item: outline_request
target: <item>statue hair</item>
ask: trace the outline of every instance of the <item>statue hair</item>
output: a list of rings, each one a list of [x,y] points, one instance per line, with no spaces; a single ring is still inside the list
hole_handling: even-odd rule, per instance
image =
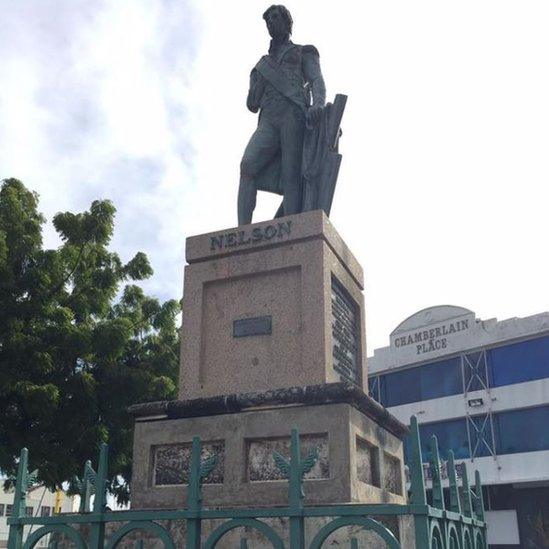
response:
[[[289,11],[284,5],[272,5],[263,13],[263,19],[266,20],[268,15],[274,10],[278,10],[282,16],[286,23],[288,30],[288,34],[290,35],[292,34],[293,20]]]

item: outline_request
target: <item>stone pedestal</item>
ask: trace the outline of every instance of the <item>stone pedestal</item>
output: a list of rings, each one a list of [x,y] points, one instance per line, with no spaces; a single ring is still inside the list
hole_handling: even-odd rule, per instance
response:
[[[317,449],[319,458],[315,466],[305,477],[305,504],[320,504],[354,502],[387,503],[405,503],[402,438],[407,429],[357,387],[347,383],[335,383],[258,393],[240,394],[186,401],[140,405],[132,408],[136,418],[132,489],[132,508],[175,508],[185,499],[192,437],[197,435],[201,437],[204,458],[214,452],[218,457],[218,464],[206,480],[203,488],[204,506],[237,506],[286,505],[288,500],[288,482],[275,466],[273,454],[275,450],[289,459],[290,429],[296,427],[300,431],[302,451],[305,455],[313,448]]]
[[[173,508],[185,501],[192,436],[200,436],[204,455],[217,453],[219,463],[206,480],[203,491],[205,506],[252,506],[288,504],[288,484],[274,464],[273,450],[288,457],[291,428],[300,430],[303,451],[317,448],[320,458],[305,480],[306,503],[405,503],[402,441],[407,429],[364,393],[367,381],[362,269],[322,211],[314,211],[187,239],[183,310],[179,401],[135,405],[130,411],[136,416],[132,488],[132,508]]]
[[[322,210],[305,213],[187,239],[183,308],[180,384],[180,399],[191,399],[235,392],[265,391],[270,389],[350,380],[363,388],[367,378],[364,325],[363,271]]]

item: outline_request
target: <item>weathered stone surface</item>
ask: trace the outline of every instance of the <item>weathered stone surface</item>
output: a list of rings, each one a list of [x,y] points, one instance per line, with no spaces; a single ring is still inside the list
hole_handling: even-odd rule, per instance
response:
[[[303,453],[307,452],[313,445],[319,447],[320,461],[305,482],[306,504],[321,504],[351,502],[404,503],[402,486],[399,494],[390,492],[384,485],[379,486],[359,480],[356,439],[360,438],[376,450],[393,456],[399,467],[403,468],[402,438],[393,434],[374,420],[347,403],[303,404],[297,403],[265,406],[234,413],[167,419],[139,417],[135,427],[132,491],[132,508],[174,508],[186,499],[187,485],[154,485],[154,448],[168,444],[188,446],[194,436],[224,445],[224,471],[222,483],[204,485],[203,490],[204,504],[208,506],[283,505],[288,503],[288,483],[275,470],[272,460],[272,449],[288,456],[288,440],[292,427],[298,427],[303,441]]]
[[[383,458],[384,462],[383,471],[384,474],[383,483],[384,488],[390,492],[396,494],[402,494],[402,471],[401,464],[397,458],[389,454],[384,452]]]
[[[192,264],[222,257],[245,254],[250,252],[296,244],[308,240],[321,238],[345,267],[360,288],[364,289],[364,276],[362,267],[326,215],[320,210],[288,216],[274,220],[255,223],[244,227],[236,227],[189,237],[186,240],[186,260],[188,264]]]
[[[186,443],[184,444],[169,444],[153,446],[153,466],[152,483],[156,486],[177,485],[188,484],[192,443]],[[215,454],[217,460],[214,468],[204,480],[203,484],[218,484],[223,483],[224,475],[224,453],[225,451],[223,442],[202,442],[201,460],[204,460]]]
[[[362,293],[362,270],[321,210],[232,230],[193,237],[187,240],[187,258],[190,263],[185,269],[181,355],[180,398],[197,398],[237,392],[259,391],[349,380],[364,389],[367,377],[366,367],[364,301]],[[353,310],[352,329],[353,349],[351,361],[347,358],[349,347],[342,345],[342,337],[334,337],[335,328],[342,325],[341,310],[332,301],[332,288],[335,283],[345,295],[348,306]],[[247,333],[241,328],[249,324],[256,327]],[[254,243],[254,234],[264,235]]]
[[[357,437],[356,442],[357,466],[357,477],[359,481],[375,486],[380,487],[379,454],[375,446],[362,439]]]
[[[251,440],[247,442],[247,470],[248,480],[255,481],[284,480],[285,476],[276,465],[273,455],[275,451],[287,459],[290,460],[290,437],[285,437]],[[315,465],[303,478],[308,479],[329,479],[328,437],[325,433],[320,435],[306,435],[301,437],[301,452],[303,460],[311,451],[316,450],[318,459]]]

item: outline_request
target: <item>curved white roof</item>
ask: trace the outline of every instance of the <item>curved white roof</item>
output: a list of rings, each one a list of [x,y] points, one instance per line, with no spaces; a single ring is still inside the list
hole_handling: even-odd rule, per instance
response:
[[[395,335],[404,332],[406,332],[432,324],[462,316],[474,314],[474,312],[463,307],[448,305],[440,305],[423,309],[413,314],[400,323],[390,335]]]

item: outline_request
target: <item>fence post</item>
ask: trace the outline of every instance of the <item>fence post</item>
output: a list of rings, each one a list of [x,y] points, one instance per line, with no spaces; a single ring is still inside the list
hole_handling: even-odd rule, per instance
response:
[[[475,503],[474,507],[475,515],[477,519],[483,521],[485,520],[484,511],[484,505],[482,488],[480,474],[477,469],[475,472]]]
[[[192,518],[187,518],[187,549],[199,549],[201,541],[201,523],[200,512],[202,504],[200,469],[201,455],[201,446],[200,437],[193,437],[191,453],[187,501],[187,508],[192,514]]]
[[[421,511],[414,511],[414,522],[416,549],[429,549],[430,545],[429,534],[429,521],[427,515],[427,499],[426,494],[419,429],[416,416],[411,416],[410,423],[410,433],[409,438],[411,450],[411,461],[409,465],[411,484],[411,503],[421,507]]]
[[[318,459],[318,453],[317,448],[311,449],[305,459],[301,459],[300,439],[298,430],[295,428],[291,430],[290,453],[290,461],[274,450],[273,455],[275,463],[278,468],[289,480],[289,509],[290,531],[290,549],[302,549],[304,546],[304,527],[303,504],[304,493],[303,490],[303,476],[313,468]]]
[[[24,447],[21,451],[16,482],[13,507],[11,518],[16,519],[20,518],[25,515],[28,471],[28,450]],[[22,547],[23,535],[23,525],[19,523],[9,525],[8,549],[19,549]]]
[[[79,509],[79,513],[90,512],[90,503],[91,497],[94,492],[94,485],[97,480],[97,476],[91,465],[91,461],[87,460],[85,464],[83,478],[81,485],[81,499]]]
[[[93,515],[90,536],[90,549],[103,549],[104,545],[105,524],[103,515],[106,505],[108,466],[108,445],[102,442],[100,446],[99,460],[95,483],[95,497],[93,507]]]
[[[487,530],[485,520],[485,511],[481,480],[480,474],[478,470],[475,471],[476,501],[476,515],[478,519],[484,522],[484,525],[482,529],[482,533],[484,545],[485,549],[488,547],[487,540]]]
[[[289,486],[290,524],[290,549],[300,549],[304,547],[304,519],[302,514],[304,493],[303,493],[301,468],[300,443],[299,431],[294,428],[291,432],[290,465]]]
[[[449,453],[449,457],[447,467],[448,471],[449,483],[450,505],[450,510],[457,513],[461,513],[461,507],[460,503],[458,487],[457,482],[457,477],[455,465],[454,454],[450,449]]]
[[[442,484],[441,475],[441,467],[437,437],[432,434],[431,441],[431,453],[432,455],[430,464],[432,480],[432,506],[439,509],[443,509],[445,508]]]

